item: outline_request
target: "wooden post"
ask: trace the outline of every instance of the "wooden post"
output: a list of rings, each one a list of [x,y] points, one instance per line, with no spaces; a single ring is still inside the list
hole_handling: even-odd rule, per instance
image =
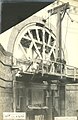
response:
[[[16,112],[16,75],[15,77],[16,73],[16,70],[13,70],[12,73],[13,78],[12,76],[13,80],[13,111]]]
[[[61,15],[60,10],[58,10],[57,15],[57,27],[56,25],[57,29],[57,33],[56,46],[56,59],[59,57],[61,60],[61,52],[62,48],[61,37]]]
[[[69,10],[69,3],[67,3],[69,2],[65,3],[56,7],[52,9],[48,10],[48,14],[50,11],[51,15],[57,14],[57,27],[56,25],[57,31],[56,44],[56,61],[58,57],[61,59],[62,59],[61,48],[62,50],[61,37],[61,24],[62,20],[61,22],[62,17],[61,19],[61,13],[67,12],[66,11],[68,8]],[[59,50],[59,54],[58,52]],[[63,17],[64,17],[64,16],[63,15]]]
[[[16,91],[15,84],[15,80],[13,80],[13,111],[16,112]]]

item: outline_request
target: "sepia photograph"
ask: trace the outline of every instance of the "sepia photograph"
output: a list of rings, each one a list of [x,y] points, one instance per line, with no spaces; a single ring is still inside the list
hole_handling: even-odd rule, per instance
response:
[[[0,0],[0,120],[78,120],[78,55],[78,0],[20,0]]]

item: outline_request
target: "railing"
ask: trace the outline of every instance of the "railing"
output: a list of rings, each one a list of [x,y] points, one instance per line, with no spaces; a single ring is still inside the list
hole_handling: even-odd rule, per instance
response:
[[[16,64],[21,72],[28,73],[28,72],[31,73],[42,73],[42,75],[46,74],[50,75],[54,75],[61,76],[62,79],[63,76],[67,77],[75,79],[74,80],[78,79],[78,68],[71,66],[67,65],[63,63],[53,61],[49,61],[45,60],[45,61],[38,59],[40,60],[30,61],[26,61],[24,62],[20,61],[22,62],[18,61],[17,60]]]
[[[49,65],[46,61],[46,63],[42,63],[42,75],[46,73],[52,75],[50,74],[61,76],[61,79],[64,75],[65,77],[74,78],[74,80],[78,79],[78,68],[68,65],[58,62],[52,61],[50,63],[49,61]]]

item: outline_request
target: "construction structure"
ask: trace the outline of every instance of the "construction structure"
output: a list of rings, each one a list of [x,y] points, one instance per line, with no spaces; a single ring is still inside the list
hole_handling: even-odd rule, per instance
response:
[[[18,24],[0,36],[2,46],[1,47],[1,57],[2,55],[1,62],[0,62],[2,67],[1,69],[1,73],[2,77],[0,78],[0,82],[3,81],[0,87],[1,87],[0,91],[1,95],[0,100],[1,104],[0,105],[1,117],[0,115],[1,119],[2,120],[2,113],[5,112],[26,112],[26,120],[52,120],[56,117],[63,116],[77,116],[78,114],[78,96],[77,98],[78,92],[78,68],[68,65],[66,60],[65,58],[64,51],[62,47],[62,29],[61,31],[62,25],[61,27],[66,11],[71,8],[70,7],[70,3],[65,3],[59,4],[57,0],[56,4],[56,7],[47,10],[47,12],[51,15],[45,18],[38,18],[40,17],[34,15],[30,17],[24,21]],[[57,29],[53,26],[52,21],[48,22],[46,21],[50,18],[49,17],[55,14],[57,17]],[[6,40],[5,44],[3,43],[3,39],[7,39]],[[7,52],[2,48],[4,47],[7,51]],[[2,102],[6,104],[2,105]],[[3,74],[2,76],[2,71],[4,71]],[[8,37],[4,36],[8,35]],[[6,101],[7,98],[7,103]]]

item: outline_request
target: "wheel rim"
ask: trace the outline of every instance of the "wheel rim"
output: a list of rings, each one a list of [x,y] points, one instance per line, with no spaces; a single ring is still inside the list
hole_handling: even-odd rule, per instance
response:
[[[18,35],[14,46],[14,50],[13,54],[14,58],[18,61],[22,61],[22,62],[30,60],[31,61],[43,60],[44,61],[51,61],[56,59],[55,56],[56,56],[55,53],[56,44],[56,40],[55,40],[56,38],[52,31],[45,27],[43,24],[39,23],[36,23],[29,25],[22,29]]]

